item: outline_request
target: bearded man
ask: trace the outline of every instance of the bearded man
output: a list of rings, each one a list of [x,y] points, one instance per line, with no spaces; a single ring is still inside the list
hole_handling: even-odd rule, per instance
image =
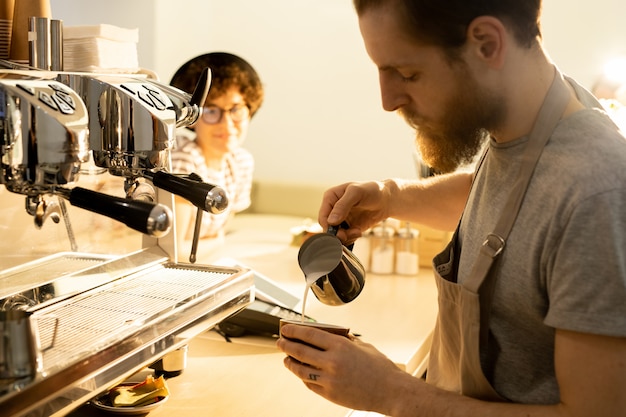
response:
[[[439,294],[438,320],[434,330],[426,381],[403,372],[370,344],[295,325],[284,326],[277,346],[287,354],[284,365],[315,392],[336,403],[359,410],[369,410],[393,416],[611,416],[626,416],[626,277],[626,140],[592,95],[557,69],[542,47],[540,27],[541,0],[353,0],[366,50],[378,69],[383,109],[400,112],[417,131],[417,145],[426,162],[444,174],[426,179],[348,183],[331,188],[324,195],[318,218],[323,227],[347,222],[350,228],[337,234],[346,244],[358,239],[363,231],[390,217],[456,232],[448,247],[432,261]],[[455,168],[473,159],[482,147],[486,149],[472,173]]]

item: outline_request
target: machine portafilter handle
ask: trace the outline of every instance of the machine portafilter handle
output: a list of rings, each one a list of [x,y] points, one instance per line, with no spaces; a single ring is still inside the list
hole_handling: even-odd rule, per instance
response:
[[[108,195],[80,187],[69,189],[60,188],[56,190],[60,195],[68,200],[74,206],[88,210],[105,216],[121,222],[133,229],[150,236],[157,237],[161,237],[167,234],[171,228],[173,218],[171,210],[167,206],[147,202],[134,200]]]
[[[162,171],[144,171],[143,176],[149,179],[157,187],[180,196],[184,198],[200,209],[213,214],[218,214],[224,211],[228,205],[228,198],[224,189],[218,186],[203,182],[193,174],[189,176],[182,176],[176,175]]]

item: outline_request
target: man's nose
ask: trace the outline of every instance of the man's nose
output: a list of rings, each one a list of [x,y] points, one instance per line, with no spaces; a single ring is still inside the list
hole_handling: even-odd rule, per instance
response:
[[[407,105],[410,99],[402,83],[387,74],[381,73],[379,76],[382,106],[384,110],[391,112],[395,111],[404,106]]]

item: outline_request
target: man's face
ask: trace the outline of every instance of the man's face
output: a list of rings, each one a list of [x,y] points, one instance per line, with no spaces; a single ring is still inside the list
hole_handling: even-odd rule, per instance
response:
[[[427,164],[441,172],[451,172],[461,164],[471,162],[487,136],[487,130],[495,128],[503,120],[505,108],[500,97],[482,86],[462,59],[451,61],[441,48],[419,44],[402,32],[393,12],[381,8],[368,11],[359,19],[361,31],[368,54],[378,67],[383,108],[388,111],[398,111],[417,132],[417,144],[421,154]]]

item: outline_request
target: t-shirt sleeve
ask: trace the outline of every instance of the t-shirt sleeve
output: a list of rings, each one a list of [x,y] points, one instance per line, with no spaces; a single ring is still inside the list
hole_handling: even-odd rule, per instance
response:
[[[581,202],[572,212],[567,222],[562,239],[555,252],[553,266],[547,284],[549,300],[549,310],[545,320],[546,324],[553,327],[588,333],[622,337],[626,336],[626,209],[626,189],[602,192]]]

